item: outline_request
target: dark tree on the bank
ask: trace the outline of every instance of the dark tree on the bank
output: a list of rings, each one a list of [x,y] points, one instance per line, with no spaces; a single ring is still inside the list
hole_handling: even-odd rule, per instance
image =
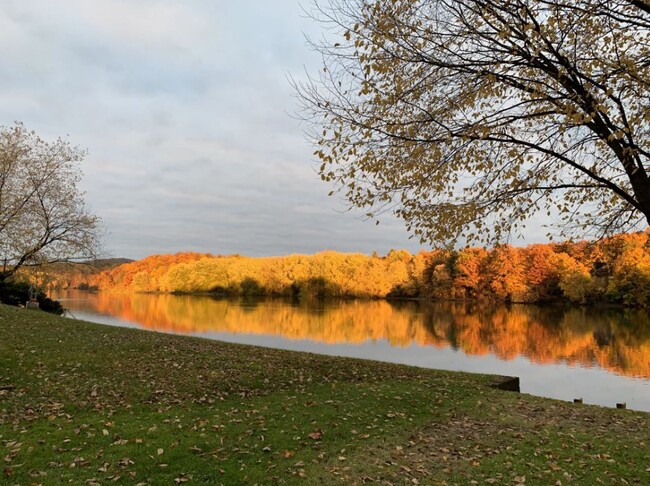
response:
[[[328,27],[327,40],[313,45],[322,53],[324,66],[320,74],[297,86],[322,164],[321,178],[334,182],[353,206],[365,208],[370,216],[393,209],[422,240],[451,243],[461,238],[467,241],[500,241],[519,229],[527,219],[542,214],[554,220],[555,232],[567,236],[595,236],[645,227],[650,219],[650,6],[649,0],[330,0],[314,6],[314,17]]]
[[[35,132],[27,130],[21,123],[11,127],[0,127],[0,281],[12,275],[22,266],[58,262],[68,262],[94,258],[97,254],[100,219],[85,208],[82,192],[77,188],[81,173],[78,166],[85,156],[85,152],[61,139],[51,142],[43,141]]]

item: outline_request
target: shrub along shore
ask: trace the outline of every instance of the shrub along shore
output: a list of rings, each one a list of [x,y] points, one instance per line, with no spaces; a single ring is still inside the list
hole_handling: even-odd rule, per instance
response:
[[[650,414],[567,403],[493,389],[494,377],[429,370],[390,364],[244,346],[74,321],[36,311],[0,306],[0,453],[4,459],[0,479],[5,484],[214,484],[360,484],[374,481],[384,484],[595,484],[650,484]]]

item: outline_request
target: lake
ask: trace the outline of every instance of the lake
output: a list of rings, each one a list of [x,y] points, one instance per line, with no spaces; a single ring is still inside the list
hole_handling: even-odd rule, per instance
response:
[[[517,376],[521,378],[521,392],[570,401],[581,397],[587,403],[614,407],[617,402],[626,402],[628,408],[650,411],[650,315],[647,310],[524,306],[499,306],[458,303],[430,303],[353,300],[326,302],[299,302],[275,299],[221,299],[203,296],[96,293],[70,291],[56,296],[68,310],[70,317],[106,324],[188,335],[224,341],[323,354],[363,358],[440,369]]]

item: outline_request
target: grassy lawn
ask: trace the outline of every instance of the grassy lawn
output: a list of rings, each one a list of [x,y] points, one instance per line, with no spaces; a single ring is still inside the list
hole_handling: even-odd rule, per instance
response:
[[[428,370],[396,365],[275,350],[97,325],[0,305],[0,484],[246,484],[527,484],[553,485],[650,484],[650,414],[571,404],[491,389],[493,377]]]

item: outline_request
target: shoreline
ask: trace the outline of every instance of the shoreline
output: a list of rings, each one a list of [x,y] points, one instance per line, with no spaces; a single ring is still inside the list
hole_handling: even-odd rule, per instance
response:
[[[388,297],[366,296],[350,296],[304,297],[281,294],[253,294],[210,292],[189,292],[175,291],[171,292],[157,291],[144,291],[100,289],[92,289],[73,288],[71,289],[56,289],[48,290],[48,294],[75,291],[96,294],[160,295],[208,297],[219,299],[248,299],[253,300],[276,299],[299,302],[304,301],[322,302],[349,301],[384,301],[389,303],[414,302],[421,304],[460,304],[482,306],[527,306],[547,308],[580,308],[617,309],[650,310],[650,306],[605,302],[596,302],[580,303],[560,300],[554,301],[541,301],[537,302],[515,301],[506,302],[498,300],[482,299],[443,299],[420,297]]]
[[[512,485],[514,475],[526,475],[526,484],[550,484],[570,478],[580,484],[593,484],[613,478],[650,483],[650,413],[569,403],[490,388],[495,376],[440,371],[354,359],[329,357],[106,326],[50,316],[39,312],[0,306],[0,385],[14,389],[0,392],[0,446],[6,450],[5,476],[15,483],[29,483],[36,471],[44,471],[43,483],[122,480],[136,483],[150,478],[159,483],[202,482],[233,484],[326,484],[341,481],[351,484],[369,480],[391,482],[415,479],[420,484],[468,484],[473,481]]]

